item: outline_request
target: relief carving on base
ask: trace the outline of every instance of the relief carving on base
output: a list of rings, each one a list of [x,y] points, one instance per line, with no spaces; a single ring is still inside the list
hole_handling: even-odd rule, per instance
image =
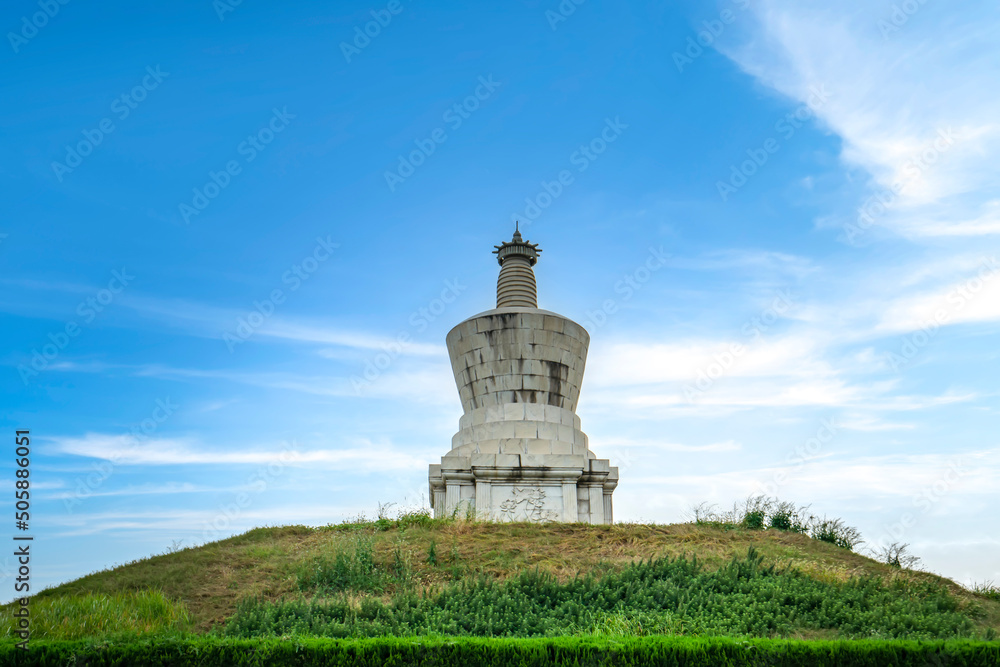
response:
[[[503,501],[500,505],[499,521],[506,522],[525,521],[529,522],[540,523],[559,520],[560,514],[553,510],[545,508],[546,493],[541,487],[516,487],[512,488],[511,497]]]

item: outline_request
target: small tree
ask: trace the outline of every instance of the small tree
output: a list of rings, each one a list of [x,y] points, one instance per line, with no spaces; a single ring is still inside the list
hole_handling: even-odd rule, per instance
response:
[[[874,551],[873,554],[876,559],[890,566],[902,569],[912,569],[921,559],[908,553],[909,544],[901,544],[895,542],[887,546],[883,546]]]

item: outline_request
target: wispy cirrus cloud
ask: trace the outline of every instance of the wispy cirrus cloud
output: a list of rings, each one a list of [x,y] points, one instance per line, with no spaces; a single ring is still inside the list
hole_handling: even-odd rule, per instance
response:
[[[661,452],[690,453],[715,452],[732,452],[742,450],[743,444],[735,440],[728,440],[700,445],[656,440],[642,440],[626,438],[614,438],[606,441],[601,445],[612,450],[616,449],[639,448],[656,450]]]
[[[169,482],[160,484],[129,485],[125,487],[111,490],[88,490],[87,498],[98,497],[121,497],[155,495],[166,495],[196,493],[210,493],[228,489],[221,489],[184,482]],[[64,500],[78,497],[74,492],[68,491],[52,495],[48,498],[55,500]]]
[[[115,302],[116,308],[125,308],[138,317],[115,320],[115,326],[145,328],[149,320],[168,327],[177,334],[217,339],[222,339],[224,333],[233,331],[244,318],[252,311],[252,307],[217,306],[187,299],[155,297],[130,291],[118,297]],[[400,347],[397,337],[390,333],[363,331],[346,328],[334,321],[286,315],[276,313],[254,331],[254,336],[274,342],[292,342],[330,345],[354,350],[362,353],[392,349],[395,355],[408,356],[433,356],[446,355],[446,349],[443,345],[410,340]],[[73,294],[92,294],[101,287],[57,281],[3,279],[2,283],[30,290],[58,291]],[[38,314],[35,300],[29,299],[22,302],[4,304],[4,308],[10,312],[22,314]],[[45,313],[46,318],[61,319],[73,314],[51,309]]]
[[[167,536],[177,536],[183,538],[182,547],[193,546],[202,542],[203,529],[219,516],[219,508],[210,506],[200,510],[179,510],[175,508],[164,510],[115,510],[85,513],[63,514],[52,517],[50,523],[57,529],[52,536],[62,538],[76,536],[122,533],[133,539],[147,535],[158,536],[163,543]],[[291,515],[302,525],[324,525],[360,515],[369,508],[361,506],[353,507],[348,505],[315,503],[306,505],[278,506],[261,502],[262,506],[245,509],[229,523],[229,530],[233,533],[268,525],[286,525]]]
[[[192,335],[221,339],[224,332],[235,330],[241,318],[246,318],[252,308],[221,307],[184,300],[158,298],[140,295],[130,295],[122,299],[122,304],[145,318],[149,318],[182,328]],[[332,345],[364,351],[382,350],[388,347],[399,347],[395,338],[390,335],[346,329],[335,322],[275,314],[262,325],[254,330],[254,335],[275,340]],[[436,355],[444,353],[444,346],[411,341],[398,349],[400,355]]]
[[[726,270],[751,272],[757,279],[763,274],[790,275],[798,278],[821,270],[811,258],[769,250],[731,249],[723,249],[708,252],[696,257],[672,257],[668,264],[670,268],[701,271],[711,271]]]
[[[777,473],[782,473],[788,482],[781,492],[790,497],[808,497],[832,504],[847,497],[891,496],[907,500],[940,482],[943,472],[954,466],[958,473],[961,494],[990,495],[995,492],[993,481],[1000,472],[1000,448],[933,454],[898,454],[878,456],[847,457],[827,454],[780,464],[728,472],[714,472],[709,475],[644,473],[641,467],[634,470],[633,475],[638,483],[663,485],[676,489],[687,489],[687,497],[718,501],[724,498],[707,497],[709,488],[725,489],[725,498],[740,498],[760,492],[763,484],[774,479]]]
[[[228,449],[213,449],[194,439],[178,438],[151,438],[138,442],[128,435],[95,433],[88,433],[79,437],[55,437],[45,441],[57,453],[111,461],[123,465],[163,466],[168,465],[253,465],[268,464],[279,460],[286,465],[317,467],[339,467],[347,465],[358,471],[374,471],[384,469],[408,469],[425,463],[412,454],[383,443],[354,440],[340,448],[306,449],[278,444],[272,447],[249,448],[242,444]]]
[[[1000,164],[994,159],[1000,147],[1000,98],[982,93],[994,86],[997,64],[995,27],[1000,19],[1000,6],[982,2],[958,14],[947,4],[926,3],[900,27],[889,23],[892,5],[855,1],[820,7],[813,4],[767,0],[755,4],[754,13],[758,23],[752,39],[724,46],[722,51],[752,76],[785,95],[804,102],[816,85],[825,85],[835,94],[816,112],[821,123],[843,139],[842,160],[871,174],[873,190],[885,191],[900,183],[882,223],[910,237],[990,235],[1000,232],[996,214],[999,201],[994,186],[1000,178]],[[953,135],[954,141],[946,147],[941,135]]]

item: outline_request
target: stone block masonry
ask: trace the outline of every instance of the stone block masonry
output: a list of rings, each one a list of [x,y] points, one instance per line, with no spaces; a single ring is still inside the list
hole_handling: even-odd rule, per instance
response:
[[[532,268],[542,251],[515,232],[513,240],[495,247],[500,267],[497,307],[461,322],[448,333],[446,342],[463,411],[450,451],[429,469],[430,496],[436,517],[473,515],[482,520],[504,521],[612,523],[612,494],[618,483],[618,470],[592,452],[575,411],[581,389],[590,337],[585,328],[563,316],[537,308],[537,290]]]

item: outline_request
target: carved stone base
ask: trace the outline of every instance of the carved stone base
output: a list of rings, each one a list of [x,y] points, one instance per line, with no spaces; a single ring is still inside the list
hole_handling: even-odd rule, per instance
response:
[[[474,454],[470,456],[444,456],[441,464],[431,464],[429,472],[430,491],[435,517],[473,517],[483,520],[506,522],[520,521],[541,522],[553,521],[612,524],[612,494],[618,482],[618,469],[609,465],[609,460],[589,458],[583,455]]]

